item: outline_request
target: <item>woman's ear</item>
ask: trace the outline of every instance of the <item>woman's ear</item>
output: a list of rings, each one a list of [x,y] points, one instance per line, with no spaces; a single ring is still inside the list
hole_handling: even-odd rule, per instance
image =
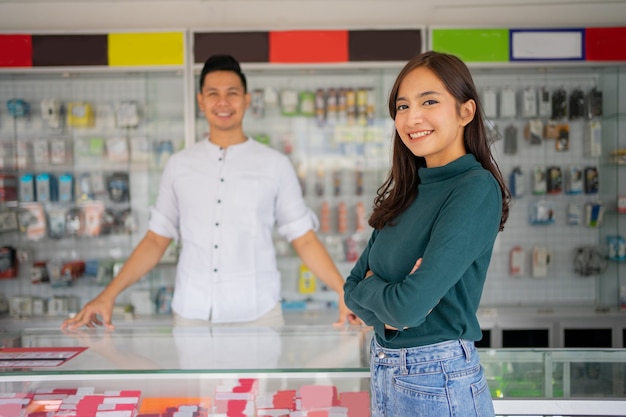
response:
[[[465,126],[471,122],[474,118],[476,111],[476,102],[472,99],[470,99],[465,102],[461,104],[460,114],[461,116],[463,126]]]

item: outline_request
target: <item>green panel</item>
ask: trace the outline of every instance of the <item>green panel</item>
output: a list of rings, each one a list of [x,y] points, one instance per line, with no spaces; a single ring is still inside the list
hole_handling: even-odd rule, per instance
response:
[[[509,62],[509,29],[432,29],[432,40],[433,50],[453,54],[457,56],[466,62]]]

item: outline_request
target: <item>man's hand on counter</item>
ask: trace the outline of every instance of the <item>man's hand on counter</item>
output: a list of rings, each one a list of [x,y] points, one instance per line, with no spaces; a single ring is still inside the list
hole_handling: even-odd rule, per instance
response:
[[[114,299],[109,299],[101,294],[88,303],[73,317],[65,320],[61,326],[61,330],[73,330],[85,326],[91,328],[98,326],[103,326],[108,329],[115,329],[111,319],[114,306]]]

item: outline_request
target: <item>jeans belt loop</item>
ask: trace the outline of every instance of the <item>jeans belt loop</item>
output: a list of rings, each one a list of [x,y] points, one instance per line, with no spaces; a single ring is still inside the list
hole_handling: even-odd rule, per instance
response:
[[[466,359],[466,363],[469,363],[471,360],[471,349],[468,341],[462,339],[459,341],[464,352]]]
[[[401,363],[401,370],[402,374],[408,374],[407,363],[407,349],[403,348],[402,350],[401,348],[401,353],[400,357]]]

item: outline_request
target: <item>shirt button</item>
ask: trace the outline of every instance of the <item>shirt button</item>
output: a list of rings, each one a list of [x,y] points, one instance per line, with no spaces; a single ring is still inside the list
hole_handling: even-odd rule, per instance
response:
[[[380,351],[377,355],[379,359],[384,359],[386,356],[386,354],[382,351]]]
[[[216,221],[215,226],[219,226],[219,223],[217,222]]]
[[[218,198],[217,203],[220,204],[221,202],[220,198],[219,200]]]
[[[218,160],[218,161],[222,161],[223,158],[220,157]]]
[[[218,272],[218,269],[216,268],[215,267],[213,271],[215,272]]]
[[[214,248],[217,249],[218,247],[218,245],[214,245]]]
[[[223,178],[221,178],[220,181],[223,182],[226,180]]]

